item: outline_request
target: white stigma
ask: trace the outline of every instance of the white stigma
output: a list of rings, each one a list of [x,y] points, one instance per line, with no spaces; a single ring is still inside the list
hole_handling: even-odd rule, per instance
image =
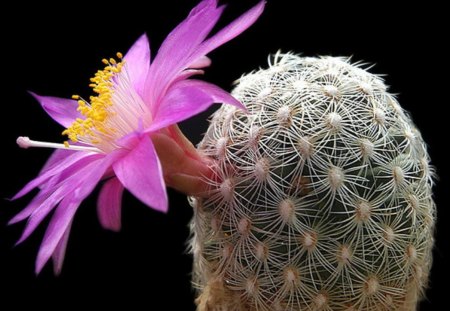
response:
[[[67,145],[59,143],[44,142],[31,140],[29,137],[25,137],[21,136],[17,138],[16,142],[20,148],[26,149],[32,147],[44,148],[61,149],[77,151],[88,151],[100,153],[103,152],[99,149],[94,147],[79,146],[71,145]]]

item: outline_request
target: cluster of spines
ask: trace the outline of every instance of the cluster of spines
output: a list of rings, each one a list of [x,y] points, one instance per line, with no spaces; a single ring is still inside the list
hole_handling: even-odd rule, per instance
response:
[[[430,267],[434,213],[434,204],[431,198],[431,174],[423,141],[409,118],[386,89],[381,79],[339,58],[302,58],[295,55],[276,55],[269,69],[255,72],[241,78],[233,94],[248,107],[249,114],[224,105],[213,117],[210,128],[199,147],[204,154],[214,159],[216,176],[211,181],[211,196],[206,199],[194,199],[193,241],[195,282],[203,292],[201,299],[215,301],[216,311],[232,305],[240,310],[401,310],[422,294]]]

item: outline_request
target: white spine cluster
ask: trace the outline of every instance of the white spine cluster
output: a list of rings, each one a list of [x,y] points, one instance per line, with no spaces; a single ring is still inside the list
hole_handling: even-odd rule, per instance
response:
[[[304,58],[290,54],[276,54],[268,69],[257,71],[241,78],[233,94],[247,106],[249,113],[225,105],[214,114],[208,131],[198,149],[214,160],[216,176],[211,180],[211,195],[207,198],[190,198],[196,214],[192,223],[194,262],[194,283],[199,290],[198,307],[200,311],[337,310],[414,310],[423,293],[430,270],[435,208],[431,192],[432,185],[428,156],[420,134],[380,78],[338,57]]]

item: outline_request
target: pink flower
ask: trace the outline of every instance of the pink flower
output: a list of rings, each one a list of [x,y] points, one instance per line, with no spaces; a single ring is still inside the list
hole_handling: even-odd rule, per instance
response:
[[[211,64],[206,54],[233,38],[252,25],[262,12],[264,6],[262,2],[210,38],[205,39],[220,17],[224,7],[217,7],[217,0],[205,0],[192,10],[188,17],[171,32],[161,46],[158,53],[151,63],[149,44],[146,35],[141,36],[124,57],[118,52],[117,59],[103,60],[106,67],[95,74],[91,86],[96,94],[87,101],[78,96],[68,99],[33,95],[52,118],[68,129],[63,132],[72,141],[59,144],[33,141],[26,137],[19,137],[17,142],[22,147],[47,147],[59,149],[50,158],[38,176],[12,198],[17,200],[38,186],[39,192],[27,207],[12,219],[10,224],[29,218],[19,243],[26,239],[49,213],[54,211],[39,251],[36,263],[36,273],[40,272],[46,262],[52,257],[55,273],[60,273],[71,225],[75,213],[83,200],[89,195],[99,182],[104,181],[98,200],[98,216],[103,227],[117,231],[121,225],[121,201],[124,187],[147,205],[159,211],[167,212],[168,204],[164,175],[166,168],[174,177],[177,169],[183,173],[194,170],[197,164],[204,170],[204,166],[194,163],[198,157],[174,125],[179,122],[203,111],[214,103],[227,103],[243,109],[241,104],[228,93],[216,86],[199,80],[187,79],[194,75],[203,73],[201,69]],[[177,167],[163,167],[158,157],[165,153],[169,159],[162,163],[174,164],[184,151],[194,162],[190,169],[177,162]]]

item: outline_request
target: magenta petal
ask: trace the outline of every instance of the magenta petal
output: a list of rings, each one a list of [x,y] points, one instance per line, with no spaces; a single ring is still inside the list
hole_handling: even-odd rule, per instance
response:
[[[124,188],[120,182],[117,178],[112,178],[106,182],[102,188],[99,195],[97,205],[97,211],[99,220],[104,229],[108,229],[114,231],[119,231],[121,227],[121,205],[123,190]]]
[[[43,167],[39,173],[39,175],[42,175],[47,171],[56,167],[60,165],[60,163],[70,156],[71,156],[75,153],[79,153],[79,151],[59,149],[60,150],[55,150],[46,162]],[[62,171],[60,172],[62,173],[53,175],[50,179],[44,182],[39,185],[39,188],[42,189],[46,187],[50,187],[59,181],[61,177],[63,177]]]
[[[72,222],[70,222],[65,231],[61,239],[58,243],[52,255],[54,272],[55,275],[59,275],[61,272],[63,264],[67,246],[68,240],[70,233]]]
[[[206,56],[202,56],[194,61],[194,62],[190,64],[189,68],[192,69],[198,69],[208,67],[210,66],[212,62],[210,58]]]
[[[162,173],[162,169],[154,147],[149,137],[143,136],[136,146],[126,155],[113,164],[113,168],[116,175],[125,188],[129,190],[136,197],[149,206],[159,211],[166,212],[168,209],[168,202],[167,195]]]
[[[146,89],[144,99],[151,103],[158,103],[165,91],[177,74],[186,68],[188,64],[190,55],[195,52],[198,47],[203,41],[217,22],[223,10],[223,7],[217,7],[217,0],[204,0],[191,11],[188,17],[175,28],[167,37],[162,44],[151,66],[147,80],[148,87]]]
[[[75,153],[79,153],[78,151],[60,149],[56,150],[55,150],[45,163],[40,172],[39,175],[41,175],[51,168],[54,168],[55,165],[58,165],[64,160],[68,157]]]
[[[55,250],[69,226],[72,221],[74,215],[81,201],[73,200],[73,196],[68,196],[61,202],[51,220],[48,228],[47,229],[39,250],[36,262],[36,273],[38,274],[42,269],[45,264],[48,260],[53,254]]]
[[[78,174],[77,171],[85,169],[83,168],[91,162],[97,160],[104,159],[106,155],[102,154],[97,154],[93,153],[83,158],[72,165],[67,169],[60,171],[56,174],[52,176],[49,180],[39,186],[40,189],[44,189],[54,187],[59,184],[63,181],[69,179],[73,179],[73,175]],[[82,179],[82,175],[79,177]]]
[[[21,237],[17,243],[18,244],[25,240],[54,208],[63,198],[72,193],[77,194],[79,193],[83,183],[89,180],[89,175],[99,167],[101,167],[102,162],[105,162],[104,159],[100,159],[93,157],[80,161],[81,167],[75,170],[69,168],[70,172],[66,178],[57,185],[49,189],[41,190],[42,194],[41,196],[45,198],[43,201],[39,202],[35,209],[31,211],[27,224]]]
[[[40,175],[31,181],[15,195],[12,199],[14,200],[19,198],[25,195],[33,189],[39,186],[47,181],[54,176],[60,173],[74,165],[78,162],[83,160],[88,161],[92,158],[102,157],[102,155],[91,153],[77,152],[70,155],[66,158],[56,165],[56,163],[50,167]]]
[[[34,93],[30,92],[31,95],[39,101],[42,107],[48,114],[52,118],[61,125],[66,128],[71,126],[71,125],[75,120],[77,118],[83,118],[83,116],[77,111],[78,105],[77,101],[74,100],[55,97],[45,96],[41,96]]]
[[[16,243],[16,245],[21,243],[30,236],[30,235],[42,221],[53,209],[67,194],[67,192],[72,189],[65,187],[61,187],[52,192],[46,199],[46,200],[39,205],[31,214],[27,222],[27,224],[20,238]]]
[[[174,83],[175,83],[189,78],[195,75],[203,75],[204,73],[204,71],[200,69],[187,69],[183,71],[176,77],[176,79],[171,82]]]
[[[147,35],[143,34],[133,45],[126,54],[124,58],[126,71],[129,77],[131,83],[134,88],[139,95],[143,96],[144,86],[145,82],[150,65],[151,60],[151,56],[149,42]]]
[[[52,255],[68,229],[72,221],[74,215],[81,202],[88,196],[100,180],[107,169],[111,164],[113,157],[111,156],[91,163],[81,170],[72,176],[66,181],[67,185],[73,186],[66,190],[66,195],[56,209],[47,229],[38,254],[36,262],[36,273],[39,273],[44,265]]]
[[[215,85],[203,81],[191,79],[193,80],[185,80],[175,83],[166,95],[159,109],[156,113],[155,118],[153,122],[148,129],[148,132],[154,131],[179,122],[189,118],[205,110],[215,103],[221,103],[230,104],[242,109],[246,108],[236,99],[227,92]]]
[[[192,55],[190,59],[195,63],[199,57],[201,57],[207,54],[218,47],[231,40],[243,32],[253,24],[259,17],[262,13],[265,5],[265,1],[261,1],[261,2],[245,13],[238,18],[230,24],[221,30],[216,34],[201,44],[197,51]]]
[[[32,200],[27,206],[27,207],[22,210],[11,219],[8,223],[8,225],[14,224],[23,220],[30,216],[45,200],[48,196],[48,191],[40,191]]]

